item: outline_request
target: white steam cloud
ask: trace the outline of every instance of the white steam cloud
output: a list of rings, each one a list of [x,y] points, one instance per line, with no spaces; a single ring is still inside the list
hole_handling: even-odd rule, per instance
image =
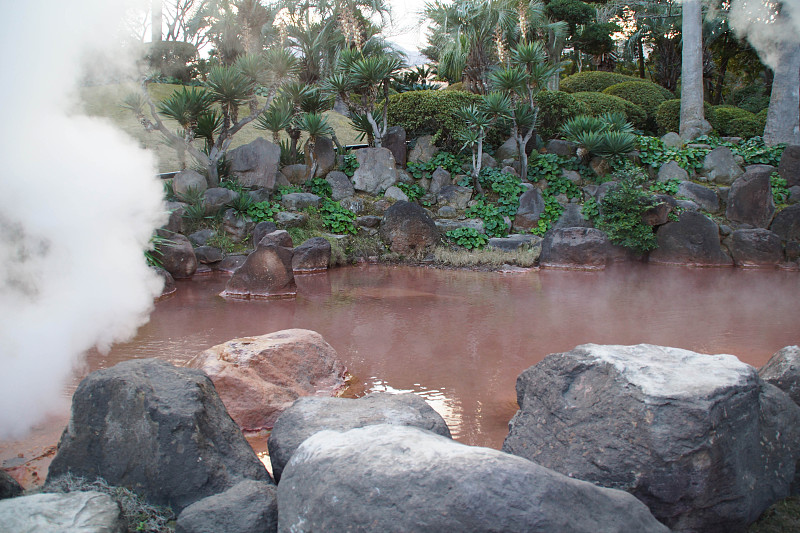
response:
[[[17,2],[3,10],[6,22],[0,36],[0,70],[5,78],[0,88],[3,105],[0,141],[4,154],[0,168],[0,258],[0,398],[0,438],[20,435],[61,402],[65,381],[90,347],[108,348],[113,342],[130,337],[148,318],[153,299],[160,291],[162,281],[146,266],[143,256],[153,229],[163,221],[163,207],[154,158],[130,138],[103,120],[74,114],[80,109],[76,95],[85,54],[104,50],[118,56],[117,30],[125,8],[124,2],[101,0],[60,1],[40,0],[33,2]]]
[[[800,42],[800,0],[733,0],[731,4],[729,23],[739,37],[745,37],[757,51],[762,61],[772,69],[776,69],[786,45]],[[779,3],[781,12],[780,17],[776,16]]]

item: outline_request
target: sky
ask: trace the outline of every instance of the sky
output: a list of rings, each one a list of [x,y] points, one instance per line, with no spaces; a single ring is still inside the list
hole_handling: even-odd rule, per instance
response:
[[[388,39],[411,51],[415,51],[427,46],[426,35],[426,31],[427,25],[420,24],[420,16],[424,8],[426,0],[390,0],[393,22],[392,26],[385,31]]]

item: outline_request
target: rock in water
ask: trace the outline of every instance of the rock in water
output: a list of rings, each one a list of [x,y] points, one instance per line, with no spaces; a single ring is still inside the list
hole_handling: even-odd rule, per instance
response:
[[[643,504],[624,492],[602,488],[558,474],[529,461],[491,449],[467,446],[418,428],[403,426],[375,425],[344,432],[322,431],[310,437],[299,447],[286,467],[278,488],[279,532],[338,531],[345,525],[348,531],[459,532],[587,532],[668,532],[667,528],[655,520]]]
[[[692,211],[684,211],[679,216],[678,221],[670,222],[660,227],[657,233],[658,247],[649,253],[648,261],[652,263],[671,264],[684,264],[700,266],[732,266],[732,259],[721,249],[719,234],[719,226],[711,219],[698,212]]]
[[[122,362],[113,367],[91,373],[79,385],[73,396],[71,418],[60,440],[57,453],[49,468],[48,481],[69,472],[90,479],[102,477],[111,484],[132,489],[151,503],[171,506],[176,513],[197,500],[219,493],[246,479],[270,481],[270,477],[226,410],[210,379],[199,370],[175,367],[157,358]]]
[[[277,489],[275,485],[263,482],[249,480],[240,483],[220,494],[211,496],[195,503],[183,510],[176,522],[175,533],[270,533],[277,530]]]
[[[248,255],[242,266],[237,269],[227,284],[221,296],[237,298],[290,298],[296,296],[296,289],[292,267],[292,259],[293,253],[291,249],[273,244],[259,244],[254,252]]]
[[[569,227],[565,228],[553,229],[546,233],[542,245],[540,263],[541,267],[573,269],[601,269],[610,264],[628,259],[632,255],[622,248],[611,243],[604,232],[596,228],[576,227]]]
[[[126,531],[119,506],[109,495],[97,491],[62,493],[41,493],[0,501],[0,523],[5,533],[54,533],[58,532],[81,533],[122,533]]]
[[[775,211],[775,206],[772,193],[770,177],[775,168],[769,165],[751,165],[747,167],[746,172],[733,183],[728,194],[728,203],[726,211],[726,216],[729,220],[746,224],[759,228],[765,228],[769,226]]]
[[[393,394],[373,393],[358,399],[309,397],[299,399],[280,415],[269,438],[269,453],[275,479],[278,482],[284,468],[297,448],[310,436],[322,430],[330,430],[341,432],[370,425],[385,424],[418,427],[451,438],[450,431],[441,416],[435,411],[420,397],[414,394]]]
[[[381,236],[387,243],[393,252],[405,255],[411,255],[422,254],[434,248],[439,241],[439,233],[433,220],[429,217],[424,208],[409,202],[398,201],[387,210],[381,223],[380,232]]]
[[[680,349],[648,345],[626,346],[605,346],[586,344],[565,353],[548,355],[543,361],[523,372],[516,381],[519,410],[512,420],[503,450],[529,459],[564,474],[603,486],[627,490],[648,505],[654,515],[675,531],[732,532],[744,531],[768,506],[789,494],[800,452],[800,409],[783,392],[759,379],[755,369],[730,355],[704,355]]]
[[[314,237],[307,240],[294,249],[292,264],[293,271],[297,273],[302,273],[321,272],[327,270],[331,256],[331,245],[329,241],[323,237]]]
[[[330,395],[340,391],[344,386],[345,367],[339,360],[335,351],[317,332],[301,329],[289,329],[261,336],[235,339],[208,349],[191,360],[186,366],[203,370],[212,380],[229,413],[242,429],[259,430],[272,427],[281,412],[301,396]]]

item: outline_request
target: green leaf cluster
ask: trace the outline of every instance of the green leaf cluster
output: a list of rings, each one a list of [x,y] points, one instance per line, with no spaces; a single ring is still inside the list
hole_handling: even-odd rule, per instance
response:
[[[649,190],[652,192],[673,195],[677,194],[680,184],[680,180],[672,178],[664,182],[656,182],[650,185]]]
[[[488,202],[484,199],[478,199],[474,204],[466,209],[465,213],[468,218],[479,218],[483,220],[486,234],[491,237],[504,237],[508,235],[509,227],[504,218],[503,213],[497,205]]]
[[[705,156],[710,152],[710,149],[704,148],[690,148],[666,147],[660,139],[655,137],[638,137],[638,148],[641,160],[644,164],[656,167],[660,167],[664,163],[668,161],[676,161],[685,170],[690,173],[695,170],[700,170],[703,168]]]
[[[647,114],[642,107],[617,96],[606,94],[599,92],[579,92],[573,93],[573,97],[584,106],[589,114],[597,116],[607,113],[623,113],[628,121],[639,129],[645,129],[647,120]]]
[[[496,195],[495,205],[502,215],[512,218],[515,216],[519,206],[519,197],[524,191],[519,177],[508,173],[503,173],[500,169],[494,168],[483,168],[479,177],[480,182],[490,196],[494,197]]]
[[[348,233],[354,235],[358,232],[354,223],[356,216],[354,213],[341,206],[340,203],[328,198],[323,198],[319,210],[323,222],[326,228],[337,234],[344,234]]]
[[[748,111],[732,106],[722,105],[713,108],[715,122],[714,127],[717,133],[722,136],[736,136],[748,139],[763,134],[765,125],[756,115]]]
[[[629,168],[615,175],[618,185],[607,192],[602,202],[602,212],[597,220],[597,227],[606,232],[611,242],[642,254],[657,247],[657,239],[653,228],[643,222],[643,214],[656,204],[654,197],[642,189],[644,178],[639,169]]]
[[[432,159],[427,162],[407,162],[407,170],[410,175],[416,179],[420,179],[424,177],[429,177],[431,173],[440,167],[454,175],[462,172],[463,162],[462,157],[446,151],[439,151],[434,155]]]
[[[787,179],[781,178],[778,172],[773,172],[770,176],[770,180],[773,197],[775,204],[778,205],[786,204],[789,197],[789,193]]]
[[[274,216],[282,210],[279,204],[266,201],[251,204],[246,212],[248,217],[252,219],[256,223],[264,221],[274,221]]]
[[[563,207],[558,201],[554,193],[548,189],[543,192],[543,198],[545,202],[545,209],[537,222],[537,226],[531,229],[531,233],[536,235],[543,236],[560,217],[563,212]]]
[[[656,118],[656,113],[659,106],[667,99],[664,93],[664,89],[655,83],[640,80],[638,81],[628,81],[613,85],[603,90],[604,94],[620,97],[639,106],[645,111],[647,117],[646,126],[646,130],[654,132],[657,130]]]
[[[426,192],[424,188],[418,184],[399,183],[398,186],[406,195],[411,203],[425,195]]]
[[[457,245],[469,249],[476,249],[485,246],[489,239],[486,235],[473,228],[462,227],[446,232],[445,235],[447,239]]]
[[[326,179],[319,177],[315,177],[305,183],[305,186],[308,190],[311,193],[321,197],[330,198],[332,194],[332,188],[330,184]]]

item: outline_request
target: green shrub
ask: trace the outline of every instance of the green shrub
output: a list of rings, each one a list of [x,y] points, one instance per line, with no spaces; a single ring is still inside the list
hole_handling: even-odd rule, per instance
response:
[[[763,83],[754,83],[754,84],[744,87],[733,92],[733,104],[738,107],[756,114],[768,108],[770,98],[769,94],[765,94],[765,88]]]
[[[478,199],[475,203],[466,209],[465,214],[468,218],[478,218],[483,219],[486,235],[490,237],[504,237],[508,235],[509,228],[504,219],[503,212],[494,204],[485,202],[483,199]]]
[[[463,227],[448,231],[444,234],[448,240],[459,246],[469,249],[476,249],[481,248],[488,243],[488,237],[473,228]]]
[[[390,125],[403,127],[406,131],[408,138],[412,139],[425,135],[433,135],[435,144],[441,148],[451,151],[456,152],[460,149],[463,143],[458,140],[458,133],[466,128],[465,124],[457,118],[456,110],[471,104],[479,105],[482,100],[481,96],[461,91],[413,91],[389,96],[388,119]],[[491,139],[490,144],[496,144],[497,139]]]
[[[603,90],[604,94],[620,97],[641,107],[647,115],[647,129],[651,131],[656,131],[656,126],[655,115],[659,105],[667,100],[658,85],[651,82],[639,81],[629,81],[613,85]]]
[[[586,92],[600,92],[609,87],[616,84],[627,81],[640,81],[640,78],[611,72],[599,71],[585,71],[568,76],[561,81],[561,90],[569,93]]]
[[[658,134],[663,135],[668,132],[679,132],[680,120],[680,99],[671,99],[664,102],[659,105],[656,111],[655,119],[658,127]],[[704,102],[704,115],[706,119],[712,126],[716,127],[716,122],[714,113],[714,109],[708,102]]]
[[[637,129],[642,129],[646,126],[647,116],[646,112],[640,106],[619,97],[606,94],[599,92],[575,92],[572,96],[586,107],[586,112],[593,115],[598,116],[607,113],[617,112],[625,114],[627,120],[633,124]]]
[[[586,113],[586,107],[582,104],[571,95],[562,91],[542,91],[535,97],[540,107],[539,117],[540,123],[537,133],[545,140],[553,138],[557,135],[559,129],[563,122],[578,115]]]
[[[759,128],[760,124],[758,117],[749,111],[732,106],[714,106],[715,124],[715,128],[721,136],[735,136],[745,138],[755,137],[763,134],[763,128]]]
[[[598,220],[598,227],[607,233],[611,242],[630,249],[642,254],[657,247],[657,240],[653,228],[643,222],[642,215],[656,203],[654,198],[642,189],[642,185],[645,180],[644,174],[638,168],[628,167],[613,177],[620,184],[608,191],[602,202],[602,212]]]
[[[759,122],[759,129],[763,132],[766,126],[768,110],[766,108],[756,113],[756,117]]]

